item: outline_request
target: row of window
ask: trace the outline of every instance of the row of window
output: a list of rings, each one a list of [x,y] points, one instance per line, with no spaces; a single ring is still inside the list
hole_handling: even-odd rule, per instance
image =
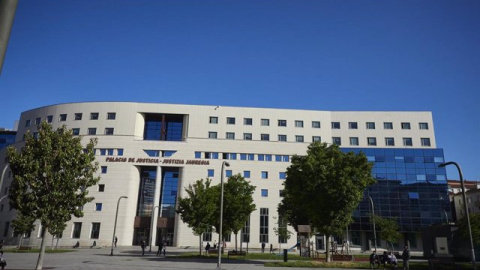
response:
[[[263,179],[268,179],[269,177],[269,172],[267,171],[261,171],[260,178]],[[243,173],[243,177],[247,179],[251,178],[251,171],[247,170],[244,170]],[[207,172],[207,177],[214,177],[215,175],[215,170],[213,169],[208,169]],[[279,179],[283,180],[286,179],[286,172],[279,172],[278,180]],[[232,170],[226,170],[225,172],[225,176],[228,177],[234,176]]]
[[[201,159],[203,154],[203,158],[208,159],[218,159],[221,154],[222,159],[231,160],[237,160],[238,156],[240,160],[248,160],[255,161],[253,160],[262,161],[271,161],[275,160],[277,162],[290,162],[290,155],[280,155],[264,154],[242,153],[239,154],[235,153],[228,153],[208,152],[195,152],[195,159]],[[257,159],[254,159],[256,155]]]
[[[102,148],[98,149],[95,149],[93,150],[95,155],[106,156],[115,156],[113,155],[119,156],[123,156],[124,152],[124,149],[115,149],[109,148],[107,149]]]
[[[226,125],[236,125],[236,117],[226,117]],[[294,126],[298,128],[304,128],[304,120],[294,120]],[[218,124],[219,122],[218,117],[214,116],[209,116],[209,124]],[[428,122],[419,122],[419,129],[424,130],[429,130]],[[253,118],[243,118],[243,124],[247,126],[253,125]],[[279,119],[276,124],[280,127],[287,127],[287,120]],[[260,119],[260,126],[270,126],[270,119]],[[376,129],[376,122],[366,122],[366,129]],[[384,122],[383,125],[384,129],[394,129],[393,122]],[[411,129],[411,122],[401,122],[401,129]],[[311,128],[321,128],[321,122],[319,121],[311,121]],[[331,129],[340,129],[341,127],[340,122],[331,122]],[[358,129],[358,122],[349,122],[348,125],[349,129]]]
[[[114,112],[108,112],[106,116],[107,121],[108,120],[115,120],[116,118],[116,113]],[[99,118],[99,113],[97,112],[93,112],[91,113],[90,114],[90,120],[98,120]],[[60,114],[58,118],[59,123],[60,122],[67,121],[68,114]],[[77,120],[82,120],[83,116],[83,113],[74,113],[74,120],[79,121]],[[45,119],[46,122],[51,123],[53,122],[53,115],[48,115]],[[37,117],[34,121],[35,125],[39,125],[41,123],[42,119],[41,117]],[[29,118],[25,123],[25,127],[27,127],[31,126],[32,122]]]
[[[108,127],[104,129],[104,135],[114,135],[114,128]],[[97,135],[97,128],[88,128],[87,131],[86,135]],[[80,135],[80,128],[72,128],[72,133],[77,136]]]
[[[225,139],[235,140],[235,133],[233,132],[226,132]],[[270,141],[270,134],[260,134],[260,138],[258,138],[262,141]],[[243,133],[243,140],[253,140],[253,136],[252,133]],[[217,139],[218,137],[218,133],[212,131],[208,133],[208,138],[211,139]],[[296,135],[295,138],[295,142],[305,142],[304,136],[302,135]],[[287,135],[283,135],[282,134],[278,135],[278,141],[281,141],[286,142],[287,140]],[[312,138],[312,142],[321,141],[321,137],[319,136],[313,136]]]
[[[99,239],[99,238],[101,223],[96,222],[92,222],[91,224],[90,235],[90,239]],[[72,236],[70,236],[74,239],[79,239],[81,236],[82,226],[82,222],[74,222],[73,225],[72,232]]]

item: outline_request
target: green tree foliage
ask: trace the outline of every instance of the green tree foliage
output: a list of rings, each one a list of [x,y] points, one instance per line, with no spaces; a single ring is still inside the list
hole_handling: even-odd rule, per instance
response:
[[[314,142],[308,147],[307,155],[303,156],[296,155],[292,157],[292,164],[287,170],[287,177],[284,183],[284,196],[278,210],[280,215],[284,216],[296,230],[298,225],[305,225],[309,224],[318,232],[325,234],[327,239],[332,235],[338,235],[342,234],[347,225],[353,221],[352,214],[362,199],[365,189],[376,181],[371,176],[372,164],[368,162],[364,154],[344,153],[335,145],[329,146],[325,143]],[[327,261],[330,261],[329,241],[327,241]]]
[[[377,229],[379,232],[380,238],[383,239],[389,243],[393,252],[393,244],[397,242],[399,238],[403,235],[399,232],[400,228],[400,227],[395,219],[385,218],[378,216],[375,215],[373,219],[374,219]]]
[[[211,228],[214,223],[216,218],[215,216],[218,200],[217,193],[215,193],[211,186],[211,179],[204,180],[202,179],[197,181],[192,185],[190,184],[185,190],[187,196],[178,198],[178,206],[176,211],[180,216],[180,217],[193,231],[195,235],[199,236],[200,248],[200,255],[202,252],[202,234],[206,231]]]
[[[475,246],[480,246],[480,213],[470,213],[469,215],[471,227],[473,241]],[[457,225],[458,223],[458,235],[465,241],[470,242],[470,238],[468,230],[468,225],[466,217],[461,218],[463,219],[458,220]]]
[[[98,182],[100,178],[93,176],[98,168],[93,150],[97,139],[91,139],[84,149],[81,143],[81,137],[72,135],[72,131],[63,126],[54,131],[50,125],[44,121],[39,127],[37,137],[27,132],[25,140],[25,144],[19,153],[14,147],[8,147],[8,156],[11,170],[14,176],[10,189],[10,205],[17,210],[18,217],[30,220],[40,220],[43,229],[54,235],[59,234],[65,227],[65,223],[73,217],[83,217],[83,205],[93,200],[93,197],[88,197],[88,188]],[[45,248],[45,242],[43,238],[36,269],[41,269]]]

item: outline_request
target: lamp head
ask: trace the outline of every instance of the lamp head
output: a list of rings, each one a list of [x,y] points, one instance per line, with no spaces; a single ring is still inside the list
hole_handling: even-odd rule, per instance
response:
[[[451,162],[447,162],[439,164],[438,168],[439,167],[442,168],[448,166],[446,165],[451,165],[456,163],[449,161]]]
[[[224,161],[225,166],[227,167],[231,166],[230,165],[228,162]]]

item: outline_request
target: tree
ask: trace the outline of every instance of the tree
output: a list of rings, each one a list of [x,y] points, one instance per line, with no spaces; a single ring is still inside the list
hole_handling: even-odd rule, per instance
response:
[[[235,235],[235,248],[237,251],[237,239],[238,233],[243,227],[251,214],[255,209],[255,205],[253,202],[253,193],[255,188],[239,174],[231,176],[224,185],[224,197],[222,239],[233,232]],[[220,184],[215,186],[215,190],[217,198],[220,198]],[[219,219],[215,219],[215,228],[219,233]],[[216,218],[220,216],[220,208],[218,207],[215,214]]]
[[[82,138],[78,136],[73,136],[72,132],[64,126],[55,130],[44,120],[38,128],[38,136],[27,133],[25,139],[25,143],[20,152],[10,146],[7,151],[11,170],[14,176],[10,189],[10,205],[17,210],[18,215],[17,219],[22,218],[40,220],[43,232],[47,231],[53,235],[58,234],[65,227],[65,223],[73,217],[83,217],[83,206],[95,198],[88,196],[88,187],[95,185],[100,179],[94,176],[99,164],[95,161],[94,149],[97,139],[91,139],[85,148],[81,145]],[[36,269],[42,269],[43,260],[46,243],[43,236]]]
[[[284,239],[286,241],[291,238],[292,233],[288,230],[287,225],[287,220],[280,216],[278,220],[277,226],[279,227],[273,227],[274,232],[280,239]],[[281,245],[282,241],[279,241],[279,253],[281,250]]]
[[[202,254],[202,234],[212,227],[216,217],[214,216],[217,206],[217,199],[216,194],[210,186],[211,180],[209,179],[205,180],[201,179],[196,181],[192,186],[191,184],[184,189],[188,196],[182,198],[181,196],[178,200],[178,206],[176,211],[180,216],[180,217],[193,231],[194,235],[199,236],[199,253]]]
[[[12,221],[12,225],[11,225],[16,235],[17,233],[18,235],[18,247],[20,247],[22,243],[21,244],[22,236],[23,234],[27,234],[34,230],[35,228],[34,221],[35,223],[35,218],[29,216],[25,216],[20,213],[19,213],[16,218]]]
[[[353,212],[363,198],[364,191],[367,187],[375,182],[371,175],[372,164],[367,161],[366,156],[362,153],[357,155],[352,152],[346,153],[342,152],[337,145],[328,145],[324,143],[314,142],[308,147],[306,156],[293,155],[291,165],[287,170],[287,177],[284,183],[284,196],[278,208],[279,214],[285,217],[292,226],[297,230],[301,222],[305,225],[310,224],[312,228],[326,236],[327,240],[326,250],[327,254],[326,260],[330,262],[329,243],[330,235],[341,235],[345,227],[353,221],[352,216]]]
[[[472,236],[472,237],[474,245],[479,246],[480,244],[480,213],[471,213],[469,214]],[[470,242],[470,237],[468,229],[468,225],[466,217],[464,217],[457,221],[458,227],[458,234],[462,240],[466,242]]]
[[[389,243],[393,252],[393,244],[398,242],[397,241],[402,235],[399,231],[400,227],[396,221],[395,219],[384,218],[376,215],[373,218],[378,229],[380,233],[380,238],[383,239]]]

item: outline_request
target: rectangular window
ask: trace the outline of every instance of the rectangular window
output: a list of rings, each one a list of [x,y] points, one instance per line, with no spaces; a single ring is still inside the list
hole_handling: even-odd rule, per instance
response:
[[[107,155],[111,155],[109,156],[113,155],[114,151],[114,149],[107,149]]]
[[[247,160],[254,160],[254,154],[248,154],[247,156]]]
[[[106,149],[100,149],[100,154],[101,156],[105,156],[106,154]]]
[[[386,138],[385,139],[385,145],[388,146],[393,146],[395,145],[394,140],[394,138],[388,137]]]
[[[8,236],[8,232],[10,227],[10,222],[5,222],[5,226],[3,236],[6,237]]]
[[[391,122],[384,122],[384,129],[393,129],[393,123]]]
[[[286,142],[287,140],[287,135],[278,135],[278,141]]]
[[[358,137],[350,137],[350,145],[353,146],[357,146],[359,145],[359,141]]]
[[[349,129],[358,129],[358,123],[356,122],[349,122]]]
[[[80,238],[81,234],[82,223],[80,222],[75,222],[73,223],[72,234],[72,238],[76,238],[76,239]]]
[[[96,135],[96,128],[88,128],[88,135]]]
[[[265,161],[272,161],[272,155],[268,154],[266,155],[265,156]]]
[[[341,145],[341,138],[339,137],[332,137],[332,143],[337,145]]]
[[[244,118],[244,125],[252,125],[253,123],[253,122],[252,118]]]
[[[48,115],[47,118],[46,117],[48,123],[52,123],[53,121],[53,115]]]
[[[67,114],[60,114],[59,119],[59,121],[66,121],[67,119]]]
[[[98,187],[98,192],[104,192],[105,190],[105,185],[103,184],[99,184]]]
[[[366,125],[366,129],[375,129],[375,123],[373,122],[367,122]]]
[[[261,174],[261,178],[264,179],[268,179],[268,172],[266,171],[262,171]]]
[[[107,115],[107,120],[115,120],[116,118],[116,113],[114,112],[108,112]]]
[[[281,216],[279,216],[278,221],[278,228],[284,230],[288,229],[287,228],[287,220],[285,219]],[[282,235],[278,235],[278,242],[283,244],[287,243],[288,239],[285,237],[280,236]]]
[[[261,119],[261,126],[269,126],[269,119]]]
[[[303,128],[304,127],[303,122],[302,120],[295,120],[295,127],[299,128]]]
[[[410,129],[410,123],[408,122],[402,122],[401,125],[402,129]]]
[[[243,139],[246,140],[252,140],[252,133],[244,133],[243,135]]]
[[[39,116],[37,119],[36,117],[35,124],[38,125],[41,123],[41,119]]]
[[[250,178],[250,171],[244,171],[243,173],[243,177],[246,178]]]
[[[261,134],[261,140],[264,141],[269,141],[269,134]]]
[[[312,142],[321,142],[321,136],[312,136]]]
[[[217,132],[209,132],[208,134],[208,138],[213,139],[217,139]]]
[[[117,149],[117,155],[119,156],[123,156],[124,149]]]
[[[429,129],[428,124],[429,123],[422,122],[420,123],[419,124],[419,128],[422,130],[427,130]]]
[[[96,203],[95,206],[95,211],[102,211],[102,203]]]
[[[90,114],[90,120],[98,120],[99,116],[99,113],[97,112],[93,112],[91,113]]]
[[[321,121],[312,121],[312,128],[320,128],[321,127],[320,122]]]
[[[206,176],[210,177],[214,177],[214,170],[212,169],[208,169],[208,173],[207,171],[208,175]]]
[[[212,124],[218,124],[218,117],[214,117],[212,115],[209,119],[209,123]]]
[[[261,196],[264,197],[268,197],[268,189],[261,189]]]
[[[82,120],[82,113],[75,113],[74,116],[74,120]]]
[[[332,122],[331,124],[331,128],[334,129],[340,129],[340,122]]]
[[[374,137],[368,137],[367,140],[367,145],[371,146],[375,146],[377,145],[376,140],[376,138]]]
[[[97,239],[99,238],[100,228],[100,223],[98,223],[94,222],[93,224],[92,222],[92,228],[90,238],[93,239]]]
[[[79,135],[80,133],[80,129],[78,128],[73,128],[72,130],[72,134],[75,136]]]
[[[421,145],[424,146],[431,146],[430,142],[430,138],[421,138]]]
[[[105,135],[113,135],[114,133],[114,128],[105,128]]]
[[[235,138],[235,133],[231,132],[227,132],[226,135],[226,139],[234,140]]]
[[[101,166],[101,172],[102,174],[106,174],[107,172],[107,168],[109,167],[105,166]]]
[[[279,172],[279,179],[286,179],[286,173],[284,172]]]
[[[258,154],[258,161],[265,161],[265,155],[263,154]]]
[[[227,117],[227,124],[234,125],[235,125],[235,118],[233,117]]]
[[[287,125],[287,121],[285,120],[278,120],[278,126],[281,127],[286,127]]]
[[[196,159],[200,159],[201,157],[201,152],[196,151],[194,154],[194,156]]]
[[[225,173],[226,173],[226,177],[231,177],[232,175],[232,170],[226,170]]]
[[[250,235],[250,218],[249,216],[243,228],[242,229],[241,234],[243,244],[244,243],[249,243]]]
[[[262,243],[268,243],[269,227],[269,209],[267,208],[260,208],[260,237],[259,242]]]
[[[403,145],[406,146],[411,146],[413,145],[412,140],[412,138],[403,138]]]
[[[304,142],[304,136],[302,135],[296,135],[295,138],[296,142]]]

